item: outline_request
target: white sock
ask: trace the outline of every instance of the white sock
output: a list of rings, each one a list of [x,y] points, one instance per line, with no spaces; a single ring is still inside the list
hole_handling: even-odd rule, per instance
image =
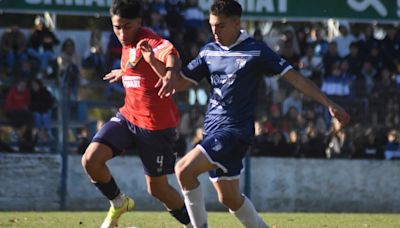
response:
[[[122,207],[123,204],[125,199],[125,195],[122,193],[119,194],[119,195],[112,200],[110,200],[110,202],[111,206],[115,208],[119,208]]]
[[[252,203],[247,197],[243,195],[244,197],[244,201],[241,207],[236,211],[229,210],[232,214],[238,218],[243,225],[247,228],[268,228],[268,226],[257,213]]]
[[[206,212],[204,198],[201,190],[201,186],[199,185],[198,187],[192,190],[186,191],[182,191],[184,198],[185,203],[191,222],[194,227],[199,228],[207,227],[207,214]]]

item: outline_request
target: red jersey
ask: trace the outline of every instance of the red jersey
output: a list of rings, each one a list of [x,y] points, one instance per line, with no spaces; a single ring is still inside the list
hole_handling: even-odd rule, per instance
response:
[[[141,28],[138,32],[138,36],[132,44],[123,46],[121,60],[122,80],[125,91],[125,103],[118,111],[130,122],[142,128],[150,130],[159,130],[176,127],[179,120],[179,115],[174,102],[171,96],[162,98],[157,95],[160,88],[153,88],[159,79],[158,75],[154,72],[150,65],[143,59],[140,49],[136,50],[136,44],[141,40],[145,39],[152,47],[156,58],[165,64],[169,54],[178,55],[177,51],[170,42],[162,38],[146,28]]]
[[[7,95],[4,108],[5,111],[13,111],[28,110],[29,105],[31,100],[30,91],[27,89],[21,90],[23,91],[18,90],[16,86],[15,86],[10,89],[10,90]]]

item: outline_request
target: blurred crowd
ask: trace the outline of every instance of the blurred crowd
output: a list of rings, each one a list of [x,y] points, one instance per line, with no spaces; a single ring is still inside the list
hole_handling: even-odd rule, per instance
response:
[[[337,33],[333,34],[323,22],[295,23],[275,23],[267,29],[266,23],[253,21],[243,25],[256,39],[265,42],[304,75],[316,83],[328,97],[344,107],[352,116],[350,125],[342,126],[335,119],[331,119],[328,110],[300,94],[277,76],[265,75],[259,93],[255,129],[256,135],[250,153],[255,156],[322,158],[354,158],[395,159],[400,157],[400,30],[398,25],[384,25],[377,27],[372,24],[340,22],[337,26]],[[93,28],[85,55],[80,56],[75,44],[82,41],[69,38],[60,41],[56,32],[50,29],[43,17],[38,16],[33,23],[34,27],[28,37],[16,26],[8,27],[0,36],[0,134],[0,146],[2,151],[37,151],[50,152],[46,145],[56,140],[57,105],[60,101],[60,86],[68,87],[69,101],[79,103],[83,100],[79,91],[95,84],[101,85],[102,97],[84,97],[90,100],[121,102],[124,95],[121,83],[109,84],[101,81],[102,76],[112,69],[119,68],[121,46],[113,33],[108,37],[106,48],[102,44],[102,31]],[[200,47],[212,39],[207,21],[196,0],[152,0],[146,6],[143,24],[172,42],[180,52],[182,63],[186,64],[198,54]],[[207,101],[208,85],[204,82],[186,92],[176,93],[175,98],[181,113],[177,151],[181,155],[202,140],[202,124]],[[82,153],[90,140],[91,135],[87,126],[84,122],[75,133],[74,140],[79,142],[74,153]],[[82,116],[88,113],[78,113],[71,116]],[[76,107],[76,112],[87,112]]]

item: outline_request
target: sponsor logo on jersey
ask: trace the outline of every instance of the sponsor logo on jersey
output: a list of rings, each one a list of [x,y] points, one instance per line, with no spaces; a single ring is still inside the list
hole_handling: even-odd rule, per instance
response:
[[[139,88],[140,86],[140,79],[142,79],[138,76],[123,76],[122,79],[123,84],[124,88]]]
[[[283,66],[286,62],[286,60],[282,58],[281,57],[279,64],[279,65]]]
[[[233,83],[236,79],[237,75],[235,74],[230,74],[224,75],[215,74],[211,75],[211,80],[213,85],[225,84],[229,84],[229,85],[233,84]]]
[[[137,66],[136,65],[140,60],[142,56],[141,53],[136,51],[136,48],[130,48],[129,51],[129,61],[128,59],[129,64],[133,67]]]
[[[218,139],[214,139],[213,146],[212,144],[212,149],[215,151],[220,151],[223,147],[223,146],[219,140]]]
[[[239,69],[244,68],[242,67],[246,64],[247,60],[244,58],[237,58],[235,64],[236,68]]]

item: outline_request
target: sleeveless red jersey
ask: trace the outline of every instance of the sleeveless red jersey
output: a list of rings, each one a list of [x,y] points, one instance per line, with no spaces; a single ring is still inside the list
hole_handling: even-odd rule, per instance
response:
[[[177,51],[170,42],[162,38],[146,28],[141,28],[138,32],[138,36],[132,44],[123,46],[121,60],[121,69],[123,73],[122,81],[125,89],[125,104],[118,110],[128,121],[142,128],[150,130],[159,130],[176,127],[179,120],[179,115],[175,104],[172,98],[172,96],[161,98],[157,94],[160,88],[153,88],[159,79],[158,75],[153,71],[151,67],[142,57],[140,49],[136,50],[136,44],[143,39],[147,41],[152,46],[156,58],[166,64],[167,55],[178,55]]]

